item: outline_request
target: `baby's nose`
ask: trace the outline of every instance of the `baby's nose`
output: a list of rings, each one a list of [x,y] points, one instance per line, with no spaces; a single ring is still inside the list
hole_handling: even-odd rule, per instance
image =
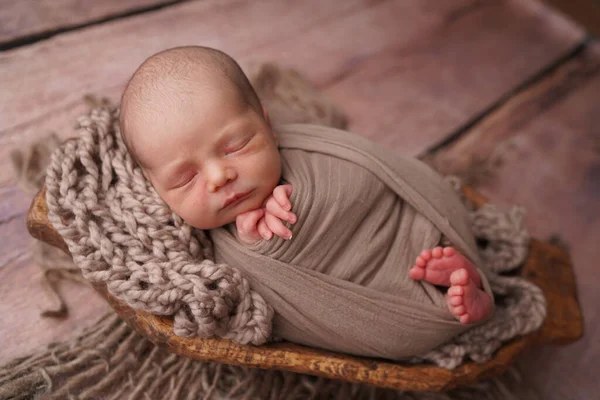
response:
[[[217,191],[224,186],[229,182],[237,178],[237,173],[231,168],[224,167],[220,166],[216,166],[210,169],[210,175],[207,184],[207,188],[209,192],[213,193]]]

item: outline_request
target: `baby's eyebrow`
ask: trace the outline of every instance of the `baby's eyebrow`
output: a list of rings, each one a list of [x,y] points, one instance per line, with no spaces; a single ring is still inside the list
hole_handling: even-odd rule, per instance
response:
[[[244,135],[246,131],[245,130],[246,124],[241,125],[236,125],[236,126],[226,130],[215,142],[216,147],[222,146],[226,144],[233,139]]]
[[[218,136],[214,144],[217,146],[219,146],[231,139],[237,137],[245,135],[251,125],[249,121],[245,119],[238,118],[232,123],[227,126]]]

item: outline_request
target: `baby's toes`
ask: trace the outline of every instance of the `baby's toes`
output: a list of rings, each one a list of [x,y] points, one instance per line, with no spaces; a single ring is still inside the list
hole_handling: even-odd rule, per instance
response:
[[[452,312],[455,316],[459,317],[463,316],[466,312],[466,309],[464,305],[460,305],[452,308]]]
[[[409,275],[412,279],[416,280],[420,280],[424,279],[425,275],[425,269],[421,267],[417,266],[415,266],[409,270]]]
[[[462,324],[466,324],[469,323],[470,319],[470,315],[465,313],[459,317],[459,319]]]
[[[463,296],[450,296],[450,304],[453,306],[458,306],[463,305]]]
[[[435,247],[432,251],[432,257],[436,258],[438,259],[442,257],[443,253],[443,251],[441,247]]]
[[[450,296],[463,296],[464,294],[464,290],[462,286],[456,285],[458,286],[452,286],[448,289],[447,294]]]
[[[419,256],[416,259],[416,266],[423,268],[426,266],[426,261],[423,257]]]
[[[445,247],[443,250],[443,255],[447,257],[453,256],[455,253],[455,249],[452,247]]]
[[[432,255],[432,251],[429,249],[425,249],[427,250],[423,250],[419,257],[420,257],[426,262],[431,259]]]
[[[454,271],[450,276],[450,281],[452,286],[459,286],[457,285],[463,286],[468,284],[469,278],[467,270],[463,268]]]

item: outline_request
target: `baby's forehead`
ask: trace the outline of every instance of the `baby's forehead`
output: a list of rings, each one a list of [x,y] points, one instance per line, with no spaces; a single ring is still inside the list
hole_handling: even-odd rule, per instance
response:
[[[167,73],[159,75],[142,74],[131,90],[135,91],[130,98],[130,106],[153,108],[157,106],[161,108],[171,105],[200,101],[208,103],[224,96],[231,100],[244,101],[244,96],[233,82],[224,76],[208,72],[199,71],[196,74],[184,77],[176,76]]]
[[[193,90],[188,86],[184,88],[179,87],[175,84],[168,84],[173,86],[139,97],[126,108],[124,118],[127,122],[127,129],[130,143],[139,149],[139,154],[145,154],[148,147],[168,139],[170,144],[180,147],[187,146],[189,137],[182,133],[193,131],[196,138],[204,137],[208,139],[212,139],[211,133],[221,127],[214,124],[231,122],[233,117],[241,114],[250,107],[236,91],[228,90],[223,86],[210,88],[200,87]],[[206,121],[211,128],[204,129]]]

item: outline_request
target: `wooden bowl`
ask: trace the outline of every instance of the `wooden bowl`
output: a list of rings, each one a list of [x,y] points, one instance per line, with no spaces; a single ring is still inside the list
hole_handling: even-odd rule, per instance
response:
[[[548,312],[545,322],[538,331],[513,339],[498,350],[492,359],[484,363],[466,362],[452,371],[432,365],[408,365],[385,360],[357,357],[284,342],[260,346],[240,345],[224,339],[183,338],[174,335],[172,319],[133,309],[109,294],[104,284],[94,284],[95,289],[103,295],[118,315],[134,329],[158,345],[167,347],[169,351],[193,359],[268,369],[278,369],[406,391],[444,391],[497,376],[505,371],[516,356],[529,346],[536,344],[567,344],[579,339],[583,333],[583,320],[577,297],[574,273],[567,253],[557,247],[532,239],[528,260],[518,273],[542,289],[548,304]],[[49,222],[44,186],[34,199],[27,216],[27,228],[32,236],[68,252],[67,245]],[[470,187],[463,187],[466,196],[479,207],[487,201]]]

